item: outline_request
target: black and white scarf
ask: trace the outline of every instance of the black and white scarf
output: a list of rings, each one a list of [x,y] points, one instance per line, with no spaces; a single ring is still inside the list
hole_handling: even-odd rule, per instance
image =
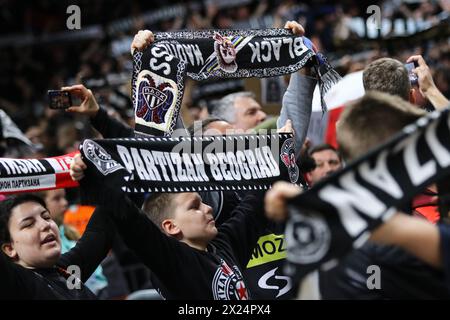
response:
[[[85,140],[80,147],[81,154],[92,174],[86,174],[90,181],[87,186],[94,184],[103,183],[100,188],[92,187],[89,192],[100,193],[105,193],[104,186],[128,193],[167,192],[209,191],[228,190],[260,190],[267,189],[275,181],[289,175],[290,182],[297,182],[299,171],[295,161],[294,145],[292,134],[252,135],[246,135],[190,137],[171,138],[165,137],[132,138],[93,140]]]
[[[428,185],[448,176],[450,171],[450,114],[448,109],[441,113],[435,112],[421,118],[417,122],[406,127],[388,142],[370,152],[291,201],[289,208],[290,216],[286,230],[286,236],[288,251],[288,263],[285,271],[300,278],[312,270],[327,262],[333,263],[352,249],[362,246],[369,237],[371,231],[389,218]]]
[[[143,52],[138,51],[134,53],[134,67],[132,81],[132,96],[135,112],[135,131],[144,135],[171,136],[180,107],[183,95],[185,76],[198,81],[220,78],[272,77],[292,73],[300,69],[309,63],[317,68],[322,96],[340,77],[331,67],[323,56],[316,53],[305,45],[304,38],[299,36],[294,36],[288,29],[267,29],[263,30],[214,30],[187,32],[164,32],[155,34],[155,42]]]

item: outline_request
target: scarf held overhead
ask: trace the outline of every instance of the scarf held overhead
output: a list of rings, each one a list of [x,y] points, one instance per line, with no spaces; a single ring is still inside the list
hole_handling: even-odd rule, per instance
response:
[[[197,81],[220,78],[272,77],[296,72],[310,62],[317,67],[322,96],[340,77],[319,53],[316,60],[316,53],[305,44],[305,38],[293,35],[288,29],[267,29],[265,30],[211,30],[205,31],[156,33],[154,43],[143,52],[137,51],[133,55],[134,61],[132,84],[132,96],[135,112],[135,132],[147,135],[161,135],[170,136],[173,130],[183,97],[184,81],[186,76]]]
[[[40,159],[22,159],[0,158],[0,194],[10,194],[24,192],[49,190],[53,189],[78,187],[78,183],[72,180],[69,173],[70,167],[70,163],[78,151],[62,156]]]
[[[286,229],[286,237],[288,249],[288,264],[285,271],[300,278],[312,270],[327,262],[333,263],[352,249],[362,246],[369,237],[371,231],[389,218],[416,195],[429,185],[447,176],[450,172],[450,114],[448,109],[441,113],[435,112],[421,118],[417,122],[406,127],[392,139],[310,189],[292,200],[289,207],[290,216]]]
[[[292,134],[276,134],[272,135],[244,135],[170,138],[158,137],[127,139],[85,140],[80,149],[85,162],[94,173],[87,184],[88,187],[103,180],[104,184],[128,193],[206,191],[229,190],[258,190],[267,189],[275,180],[279,180],[284,173],[288,174],[291,181],[295,182],[298,178],[299,171],[296,165]]]

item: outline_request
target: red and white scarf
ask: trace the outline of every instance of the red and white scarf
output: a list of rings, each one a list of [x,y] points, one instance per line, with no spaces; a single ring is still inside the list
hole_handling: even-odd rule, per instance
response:
[[[76,151],[65,155],[40,159],[22,159],[0,158],[0,194],[9,194],[25,192],[49,190],[53,189],[78,187],[78,183],[72,180],[69,173],[70,168],[70,164],[74,156],[80,152]]]

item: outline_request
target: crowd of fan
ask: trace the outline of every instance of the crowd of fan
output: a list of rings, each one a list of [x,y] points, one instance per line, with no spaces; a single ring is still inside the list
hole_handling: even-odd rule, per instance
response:
[[[120,31],[102,39],[85,40],[18,46],[4,46],[0,54],[0,93],[0,105],[32,140],[43,145],[42,154],[51,156],[65,153],[76,148],[76,142],[90,134],[89,126],[81,119],[49,111],[46,96],[47,89],[56,89],[68,84],[77,83],[81,80],[102,79],[111,74],[131,74],[132,63],[129,51],[114,53],[113,46],[122,39],[129,45],[131,38],[138,30],[147,29],[158,31],[169,31],[179,29],[236,28],[253,18],[268,16],[270,26],[281,27],[286,20],[297,20],[306,28],[306,35],[313,40],[319,50],[329,55],[338,50],[339,39],[353,37],[343,21],[355,16],[367,16],[365,10],[370,3],[366,1],[344,1],[340,4],[327,1],[307,1],[299,3],[291,0],[278,1],[245,1],[241,4],[232,3],[227,5],[225,1],[188,2],[185,14],[179,17],[147,24],[141,14],[163,8],[168,4],[161,1],[149,3],[133,1],[129,3],[102,1],[94,2],[82,1],[79,5],[82,10],[82,28],[99,23],[105,30],[114,20],[135,17],[128,30]],[[24,37],[30,34],[40,36],[66,30],[65,25],[65,2],[55,4],[45,1],[28,4],[5,1],[1,11],[3,23],[6,27],[1,30],[2,34]],[[435,74],[438,85],[445,94],[449,92],[449,45],[446,40],[438,43],[430,41],[391,56],[402,60],[412,54],[422,54]],[[396,1],[380,1],[383,16],[399,16],[433,20],[437,14],[448,9],[445,1],[400,3]],[[128,81],[122,85],[106,86],[94,91],[99,102],[126,121],[132,121],[133,116],[131,102],[129,98],[130,87]],[[389,53],[379,50],[372,50],[362,58],[352,57],[355,52],[344,47],[343,51],[347,53],[335,61],[342,76],[349,72],[360,70],[371,61]],[[192,119],[186,119],[188,125]]]
[[[269,15],[272,26],[281,28],[286,20],[297,20],[305,26],[306,34],[314,43],[319,50],[325,53],[335,53],[333,63],[341,76],[363,69],[373,61],[386,56],[405,62],[411,55],[422,55],[430,68],[437,87],[446,97],[450,97],[450,44],[448,39],[423,41],[412,47],[402,48],[391,52],[378,48],[371,48],[362,55],[356,55],[352,48],[342,47],[343,40],[361,41],[346,26],[345,21],[356,16],[364,16],[369,2],[345,1],[340,5],[325,1],[306,1],[301,4],[291,0],[277,1],[244,1],[245,4],[225,6],[221,1],[189,2],[186,6],[186,15],[150,24],[139,18],[141,13],[163,8],[168,4],[162,1],[119,3],[112,9],[109,1],[88,2],[83,0],[79,5],[83,11],[83,27],[92,24],[100,24],[105,30],[112,21],[128,17],[136,17],[129,29],[101,39],[51,43],[44,45],[17,46],[7,47],[0,52],[1,87],[0,108],[6,111],[25,134],[37,147],[33,154],[22,154],[23,157],[46,157],[66,154],[78,149],[79,144],[84,138],[99,135],[91,127],[89,121],[84,116],[48,109],[46,95],[47,89],[57,89],[74,83],[87,82],[94,79],[106,79],[108,75],[131,74],[132,62],[129,50],[113,50],[120,40],[131,44],[131,38],[138,30],[169,31],[184,29],[199,29],[212,28],[229,29],[244,26],[248,21],[262,19]],[[28,7],[21,4],[12,5],[12,1],[3,1],[11,5],[1,12],[7,27],[2,33],[22,34],[31,33],[35,36],[64,31],[65,17],[58,14],[61,5],[54,7],[48,2],[39,2]],[[93,89],[97,102],[113,117],[133,127],[134,114],[129,94],[131,90],[129,80],[112,86],[103,85]],[[384,16],[411,18],[434,21],[439,13],[450,10],[446,1],[418,2],[379,1]],[[318,162],[314,155],[329,153],[330,163],[325,165],[331,171],[341,168],[341,159],[332,148],[320,146],[310,151],[310,156]],[[204,120],[210,115],[205,112],[193,119],[187,112],[185,121],[188,125],[194,120]],[[318,167],[317,179],[323,178],[329,172]],[[432,110],[431,102],[424,100],[416,103]],[[316,178],[312,170],[308,179],[314,184]],[[147,283],[132,286],[134,290],[144,288]],[[264,109],[256,111],[265,119]],[[76,195],[70,195],[69,199],[77,199]],[[144,276],[142,282],[148,282],[148,277]],[[126,289],[118,294],[129,294]],[[198,101],[192,100],[190,107]],[[63,207],[67,209],[67,202]]]

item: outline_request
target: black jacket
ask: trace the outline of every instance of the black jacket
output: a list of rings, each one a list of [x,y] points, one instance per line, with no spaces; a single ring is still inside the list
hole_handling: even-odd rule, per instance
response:
[[[445,275],[447,287],[450,291],[450,226],[446,224],[438,224],[439,231],[440,235],[440,245],[442,260],[443,268]]]
[[[105,138],[115,138],[130,137],[134,137],[134,129],[109,116],[104,108],[100,108],[95,117],[91,118],[91,123],[94,128]]]
[[[247,266],[242,269],[253,298],[258,299],[287,299],[292,293],[292,284],[290,279],[282,274],[281,270],[286,254],[286,250],[284,240],[283,229],[271,227],[267,229],[255,243],[256,245],[252,251],[251,260]],[[199,192],[202,198],[203,202],[209,205],[213,208],[213,214],[216,222],[216,226],[220,226],[231,218],[234,210],[245,195],[244,192],[239,193],[232,191],[219,191],[215,192]],[[92,125],[106,138],[123,137],[134,137],[134,130],[118,121],[108,116],[105,110],[101,108],[95,117],[91,121]],[[138,206],[141,202],[134,194],[131,198]],[[163,285],[159,282],[158,286],[163,289]],[[151,282],[158,282],[156,279]]]
[[[80,289],[69,289],[66,280],[69,275],[59,271],[61,269],[65,270],[72,265],[77,265],[80,269],[80,279],[83,283],[88,279],[108,253],[111,247],[114,233],[114,226],[104,212],[104,207],[97,207],[89,222],[83,235],[77,243],[75,247],[60,257],[55,268],[43,269],[27,269],[11,261],[9,257],[0,252],[0,299],[96,299],[96,296],[86,287],[82,283]],[[75,283],[70,278],[69,283]]]
[[[145,216],[140,211],[132,202],[125,197],[114,211],[122,213],[111,216],[125,242],[153,272],[157,279],[154,283],[165,299],[199,299],[236,300],[247,299],[251,297],[242,275],[242,271],[248,263],[254,247],[258,238],[264,230],[267,222],[264,216],[262,201],[263,194],[248,194],[235,210],[229,220],[218,227],[218,236],[208,244],[207,251],[197,250],[171,237],[167,236]]]
[[[450,299],[450,294],[446,287],[444,273],[427,265],[397,246],[383,246],[368,242],[360,248],[351,252],[334,268],[328,271],[319,273],[320,291],[323,299],[407,299]],[[380,284],[379,289],[368,286],[367,282],[375,283],[369,277],[375,275],[375,271],[370,271],[369,266],[379,266]]]

